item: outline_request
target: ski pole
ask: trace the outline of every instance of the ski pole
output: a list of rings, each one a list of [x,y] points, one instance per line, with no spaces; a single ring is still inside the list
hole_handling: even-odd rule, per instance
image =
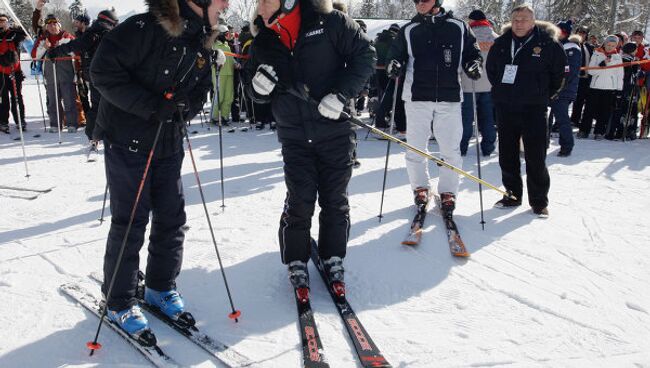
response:
[[[512,194],[500,189],[492,184],[481,179],[455,166],[448,163],[442,159],[429,154],[395,137],[365,123],[343,111],[341,117],[355,125],[371,130],[375,133],[407,149],[412,151],[421,156],[435,162],[440,166],[445,167],[474,181],[482,184],[513,200],[517,200],[517,197]],[[280,84],[279,80],[261,68],[259,71],[265,75],[270,81],[274,81],[280,88],[300,99],[311,104],[318,105],[318,102],[308,95],[305,90],[303,94],[294,88],[288,88]]]
[[[472,97],[473,107],[474,123],[473,125],[474,129],[474,133],[476,140],[476,149],[478,172],[478,176],[482,181],[481,166],[481,162],[479,146],[479,131],[478,127],[477,106],[476,101],[475,80],[472,79]],[[482,190],[482,186],[481,182],[478,183],[479,189],[480,206],[481,220],[482,230],[485,230],[484,211]]]
[[[217,106],[219,110],[218,115],[218,129],[219,139],[220,161],[220,171],[221,189],[221,193],[222,205],[221,206],[222,210],[225,209],[225,201],[224,178],[223,151],[223,135],[221,109]],[[220,87],[219,89],[220,77],[219,71],[217,68],[216,73],[216,82],[214,98],[216,104],[219,105],[219,97]],[[212,111],[211,113],[211,119],[212,117]],[[213,106],[214,109],[214,103]]]
[[[222,276],[232,312],[227,316],[237,322],[241,314],[241,310],[236,310],[234,304],[228,283],[218,247],[206,202],[200,179],[193,153],[189,136],[185,128],[185,136],[197,184],[202,203],[206,217],[212,240],[214,246]]]
[[[25,144],[23,130],[23,124],[21,116],[21,111],[20,107],[18,103],[18,92],[16,78],[14,69],[12,66],[12,73],[10,74],[10,78],[12,82],[13,93],[14,101],[13,101],[16,107],[18,124],[19,131],[22,149],[22,152],[25,169],[25,177],[30,177],[29,173],[25,148]]]
[[[103,197],[103,201],[101,213],[99,220],[101,226],[104,220],[104,215],[106,204],[109,187],[108,182],[108,176]]]
[[[56,62],[57,61],[53,60],[51,61],[53,68],[54,84],[55,98],[56,110],[57,126],[58,130],[59,144],[63,143],[62,142],[61,133],[62,127],[62,123],[60,117],[60,110],[59,112],[60,101],[58,95],[58,90],[57,73]]]
[[[37,86],[38,90],[40,107],[42,112],[43,121],[44,129],[44,133],[45,133],[47,129],[46,125],[46,121],[44,109],[43,104],[41,91],[41,87],[38,75],[35,75],[35,78],[37,82]]]
[[[385,191],[387,177],[387,173],[390,151],[391,146],[391,142],[389,139],[387,142],[387,146],[383,179],[381,198],[380,205],[380,209],[378,217],[380,223],[383,216],[383,207]],[[394,87],[391,118],[390,125],[390,134],[393,135],[394,133],[394,128],[395,114],[397,95],[398,91],[399,77],[394,79]],[[382,103],[384,97],[386,94],[382,97]]]
[[[145,166],[130,215],[130,217],[125,231],[117,258],[116,263],[107,291],[105,298],[106,302],[102,308],[96,332],[92,342],[87,342],[86,346],[90,349],[90,357],[94,354],[95,350],[101,349],[101,344],[98,344],[98,339],[104,319],[107,313],[109,302],[116,279],[118,273],[121,265],[129,234],[134,221],[137,209],[150,167],[157,143],[159,139],[162,128],[165,123],[163,120],[160,120]],[[166,93],[164,98],[171,100],[174,96],[170,93]]]

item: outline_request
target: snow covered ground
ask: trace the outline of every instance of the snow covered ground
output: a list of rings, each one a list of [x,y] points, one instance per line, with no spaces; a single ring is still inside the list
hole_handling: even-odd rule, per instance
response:
[[[650,196],[650,146],[647,140],[620,142],[578,140],[571,158],[556,158],[557,144],[551,146],[548,163],[552,177],[550,219],[537,219],[526,205],[510,212],[491,208],[500,194],[484,189],[486,229],[481,231],[477,184],[462,179],[456,219],[472,257],[465,261],[451,258],[440,217],[433,210],[427,219],[423,243],[416,248],[400,245],[413,212],[402,150],[392,145],[383,222],[377,220],[386,142],[363,140],[366,132],[359,130],[359,153],[362,166],[354,172],[349,191],[353,223],[346,265],[349,300],[375,342],[395,367],[650,367],[650,243],[648,239]],[[85,163],[86,140],[83,133],[65,134],[60,145],[56,134],[43,134],[36,85],[30,80],[25,88],[30,125],[26,137],[31,178],[25,180],[20,145],[8,136],[0,136],[0,185],[55,188],[33,200],[6,197],[25,193],[0,190],[0,367],[111,366],[148,366],[148,362],[108,328],[99,337],[105,348],[91,358],[84,344],[92,338],[98,320],[58,291],[62,283],[87,279],[88,273],[100,271],[109,223],[98,224],[105,182],[102,156],[95,163]],[[218,138],[215,129],[208,131],[196,123],[192,141],[216,234],[235,304],[244,314],[237,324],[227,318],[229,307],[188,156],[183,171],[189,226],[183,270],[177,282],[201,328],[254,360],[257,367],[300,367],[301,357],[295,304],[280,256],[276,232],[285,193],[279,144],[270,131],[224,134],[225,210],[221,209]],[[332,302],[317,276],[313,278],[312,307],[331,367],[358,367],[356,355]],[[184,365],[206,367],[221,365],[156,321],[152,326],[163,348]],[[483,161],[483,178],[500,185],[499,165],[495,155]],[[475,150],[472,145],[462,167],[476,174]],[[429,149],[438,151],[434,141]]]

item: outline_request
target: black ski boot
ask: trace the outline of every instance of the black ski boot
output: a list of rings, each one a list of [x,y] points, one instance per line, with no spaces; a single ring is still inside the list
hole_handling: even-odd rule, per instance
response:
[[[328,278],[330,285],[335,296],[341,300],[345,299],[346,294],[345,290],[344,275],[343,259],[336,256],[334,256],[322,261],[322,265],[325,272]]]
[[[307,263],[298,260],[289,263],[288,265],[289,279],[295,290],[297,296],[301,303],[307,303],[309,300],[309,276],[307,267]]]

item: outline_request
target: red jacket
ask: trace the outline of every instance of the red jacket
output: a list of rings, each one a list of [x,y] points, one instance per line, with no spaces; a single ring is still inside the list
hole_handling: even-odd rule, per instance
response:
[[[25,36],[24,32],[21,30],[10,29],[5,32],[0,33],[0,55],[12,52],[16,54],[16,61],[14,65],[10,66],[0,66],[0,73],[7,75],[11,74],[13,72],[21,69],[19,57],[20,53],[19,51],[20,43],[24,40]]]
[[[637,47],[637,51],[635,56],[637,60],[650,60],[650,46],[645,46],[641,43],[640,47]],[[650,61],[649,63],[643,64],[640,65],[641,70],[646,71],[646,72],[650,71]]]
[[[35,43],[31,53],[32,58],[36,59],[40,59],[46,56],[47,51],[49,51],[45,44],[46,44],[45,40],[48,39],[51,45],[50,48],[54,48],[55,47],[69,42],[75,38],[73,35],[65,31],[61,31],[60,33],[56,35],[45,32],[40,36]]]

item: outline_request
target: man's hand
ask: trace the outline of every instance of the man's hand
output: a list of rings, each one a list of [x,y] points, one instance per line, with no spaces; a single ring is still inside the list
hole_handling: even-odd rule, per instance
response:
[[[473,80],[477,80],[481,78],[482,74],[482,65],[480,60],[475,60],[469,62],[464,65],[464,70],[466,74],[469,78]]]
[[[391,60],[387,66],[386,68],[386,72],[389,78],[395,79],[396,78],[400,76],[402,67],[400,63],[396,60]]]
[[[257,71],[252,81],[253,87],[256,93],[263,96],[267,96],[271,94],[276,85],[277,76],[272,66],[267,64],[261,64],[257,69]],[[269,75],[271,78],[270,80]]]
[[[339,94],[330,93],[323,98],[318,106],[318,110],[320,114],[329,119],[336,120],[340,119],[342,113],[344,109],[346,101],[345,97]]]

